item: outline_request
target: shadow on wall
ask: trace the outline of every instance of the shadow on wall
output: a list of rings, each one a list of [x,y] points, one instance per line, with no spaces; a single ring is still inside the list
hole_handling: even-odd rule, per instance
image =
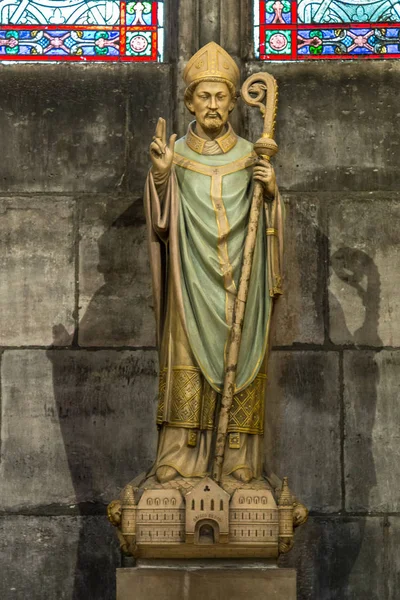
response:
[[[104,278],[104,283],[94,295],[79,325],[79,345],[110,345],[114,346],[147,345],[154,328],[154,319],[151,307],[151,298],[149,268],[147,257],[147,245],[143,201],[141,197],[136,201],[117,218],[98,240],[99,263],[97,268]]]
[[[98,251],[97,271],[103,275],[104,282],[93,295],[79,324],[79,341],[77,330],[72,337],[61,324],[53,330],[54,343],[60,345],[71,345],[73,341],[81,346],[100,347],[153,346],[154,330],[155,326],[152,305],[143,200],[139,198],[133,203],[109,225],[97,241]],[[101,219],[96,213],[95,218]]]
[[[79,324],[79,341],[81,345],[95,346],[96,350],[77,348],[78,331],[71,337],[61,324],[54,329],[54,344],[73,347],[70,350],[51,349],[47,355],[52,364],[54,393],[62,435],[78,506],[82,514],[72,600],[94,599],[105,600],[115,597],[114,583],[118,552],[110,552],[111,545],[117,547],[115,532],[110,524],[106,538],[93,531],[93,520],[82,515],[102,512],[106,520],[105,505],[118,494],[118,490],[140,472],[149,468],[155,449],[154,405],[153,390],[157,372],[154,353],[130,348],[141,335],[144,319],[148,319],[153,327],[149,298],[139,291],[148,288],[149,273],[146,260],[142,260],[142,234],[139,230],[144,223],[142,203],[139,199],[113,221],[98,240],[99,254],[98,270],[104,275],[104,284],[95,292]],[[154,430],[154,436],[148,434]]]
[[[352,589],[351,575],[363,545],[366,525],[366,516],[347,516],[339,517],[311,517],[309,524],[299,530],[293,552],[281,560],[281,566],[298,568],[298,578],[299,600],[351,600],[358,594],[357,589]],[[380,299],[380,276],[374,261],[366,254],[358,249],[342,247],[331,256],[331,268],[344,284],[355,288],[365,310],[365,319],[361,326],[352,334],[348,330],[343,311],[334,295],[330,295],[330,306],[339,322],[335,324],[336,328],[345,334],[344,339],[352,340],[348,349],[358,346],[359,340],[367,339],[375,346],[383,346],[378,334]],[[374,352],[364,353],[360,360],[352,361],[353,366],[361,371],[354,374],[355,380],[364,387],[357,396],[363,400],[363,423],[354,423],[355,430],[361,432],[357,441],[358,456],[362,458],[363,463],[358,481],[351,484],[357,488],[357,505],[368,507],[370,491],[376,484],[376,475],[372,447],[372,433],[375,419],[377,398],[377,388],[379,381],[379,370],[374,358]],[[353,398],[345,398],[351,407],[358,400]],[[345,458],[345,488],[347,484],[347,467]],[[361,412],[355,407],[351,414],[357,415]],[[331,457],[327,456],[323,459],[329,461]],[[357,458],[352,456],[353,461]]]
[[[342,247],[331,256],[331,265],[334,272],[344,283],[355,289],[365,310],[365,318],[363,324],[351,335],[347,328],[344,315],[336,298],[331,294],[330,301],[330,306],[335,308],[335,320],[340,320],[336,328],[340,331],[345,332],[354,345],[363,344],[367,338],[370,346],[382,346],[382,341],[379,337],[378,332],[380,300],[380,277],[377,267],[371,257],[362,251],[354,248]]]

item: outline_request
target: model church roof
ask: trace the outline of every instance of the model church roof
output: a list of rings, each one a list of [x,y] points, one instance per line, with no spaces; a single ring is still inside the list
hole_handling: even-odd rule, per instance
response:
[[[224,490],[214,481],[209,477],[207,477],[198,482],[191,491],[187,493],[185,497],[187,501],[195,497],[206,494],[215,497],[219,499],[223,499],[229,501],[230,495]]]

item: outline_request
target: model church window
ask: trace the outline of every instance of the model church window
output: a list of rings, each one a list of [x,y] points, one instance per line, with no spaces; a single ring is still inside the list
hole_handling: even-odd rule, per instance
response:
[[[36,60],[44,61],[59,60],[78,61],[162,61],[164,41],[164,9],[165,1],[80,0],[0,0],[0,60]]]
[[[400,56],[400,2],[396,0],[389,2],[385,0],[300,0],[296,1],[282,0],[254,0],[254,27],[255,55],[262,60],[352,59],[359,58],[396,58]]]

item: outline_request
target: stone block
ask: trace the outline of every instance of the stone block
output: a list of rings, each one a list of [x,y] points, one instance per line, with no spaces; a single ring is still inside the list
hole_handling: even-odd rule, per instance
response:
[[[165,64],[156,64],[152,65],[144,64],[139,69],[137,64],[126,73],[126,84],[129,98],[127,112],[127,164],[126,179],[129,190],[141,193],[144,187],[146,176],[151,164],[149,153],[149,147],[155,132],[156,125],[159,117],[163,117],[167,122],[167,142],[174,131],[172,118],[175,101],[173,89],[171,93],[171,82],[170,67]]]
[[[21,350],[4,352],[2,359],[2,403],[1,434],[2,446],[0,506],[3,510],[15,510],[53,504],[72,504],[89,502],[106,503],[117,497],[121,488],[134,477],[150,467],[155,455],[156,436],[155,419],[156,375],[156,353],[147,351],[113,351]]]
[[[124,188],[129,180],[132,189],[142,189],[149,164],[148,149],[158,116],[164,116],[170,121],[172,106],[169,82],[169,65],[114,63],[97,65],[65,64],[61,70],[57,64],[42,65],[22,64],[2,68],[3,92],[0,99],[0,129],[3,139],[8,141],[7,150],[2,157],[2,179],[0,192],[105,192]]]
[[[201,567],[197,569],[191,566],[177,568],[145,568],[117,569],[117,600],[147,600],[150,595],[153,600],[171,600],[187,598],[194,600],[201,600],[206,597],[210,600],[220,600],[225,597],[234,600],[241,600],[245,598],[257,600],[285,598],[287,600],[296,600],[296,573],[293,569],[259,568],[226,568],[222,566],[218,568],[209,568]]]
[[[125,141],[127,98],[126,76],[132,66],[119,64],[101,65],[64,64],[61,69],[59,64],[46,65],[29,63],[2,68],[3,88],[0,101],[0,128],[3,140],[8,140],[7,151],[2,154],[2,178],[0,191],[59,192],[65,193],[78,191],[103,192],[117,188],[125,173]]]
[[[324,340],[324,331],[323,308],[325,284],[325,238],[323,234],[324,226],[319,200],[315,196],[309,195],[284,194],[286,209],[284,252],[284,276],[283,295],[276,303],[272,325],[272,343],[279,346],[297,343],[307,343],[322,344]]]
[[[298,576],[298,600],[376,600],[385,599],[385,582],[386,578],[384,558],[385,554],[384,547],[383,519],[360,517],[334,517],[330,518],[314,517],[296,531],[294,549],[280,559],[280,566],[296,568]]]
[[[31,345],[47,345],[53,342],[53,327],[61,323],[69,332],[73,331],[74,322],[73,315],[75,300],[73,213],[73,203],[67,198],[50,199],[45,197],[2,197],[0,201],[0,344],[4,346]]]
[[[83,199],[81,205],[80,234],[80,302],[79,344],[85,346],[155,346],[155,321],[152,308],[152,299],[151,278],[147,247],[147,240],[143,204],[143,199],[129,197],[123,199],[104,197],[91,200],[87,198]]]
[[[398,598],[400,586],[400,555],[398,551],[398,544],[400,532],[400,520],[399,516],[393,516],[388,519],[385,524],[386,526],[384,530],[388,540],[388,571],[387,569],[388,576],[387,580],[388,590],[388,600],[397,600]]]
[[[346,506],[350,511],[396,512],[400,510],[399,484],[400,472],[400,441],[399,424],[400,420],[399,389],[400,351],[383,351],[378,353],[348,350],[344,354],[345,440],[344,451],[346,498]]]
[[[333,512],[341,509],[340,433],[340,405],[338,355],[333,352],[286,352],[274,351],[271,356],[269,366],[269,384],[267,390],[265,415],[265,459],[267,472],[276,473],[279,477],[288,476],[291,489],[308,508],[314,511]]]
[[[277,78],[279,89],[279,100],[276,137],[280,150],[274,161],[281,189],[310,191],[315,190],[398,190],[398,155],[400,140],[400,132],[393,126],[399,115],[396,91],[400,82],[400,63],[387,61],[315,61],[306,61],[302,63],[266,63],[255,62],[247,64],[247,75],[265,70]],[[253,139],[257,139],[263,130],[258,109],[246,109],[245,121]]]
[[[115,534],[105,516],[95,517],[62,517],[7,516],[0,518],[0,560],[1,564],[0,593],[1,600],[66,600],[77,599],[110,600],[115,598],[115,570],[119,565],[119,551]]]
[[[400,300],[398,292],[400,284],[400,233],[397,224],[400,217],[400,198],[396,195],[358,194],[347,196],[330,207],[329,230],[331,250],[330,303],[330,337],[334,344],[351,344],[377,346],[400,346]]]

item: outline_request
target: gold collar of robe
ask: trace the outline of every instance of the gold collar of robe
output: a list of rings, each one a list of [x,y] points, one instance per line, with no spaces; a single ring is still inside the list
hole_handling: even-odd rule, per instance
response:
[[[204,147],[207,142],[208,141],[198,136],[194,131],[194,126],[196,122],[194,121],[189,124],[189,125],[186,137],[186,142],[190,149],[194,151],[199,154],[204,154]],[[213,141],[217,143],[223,154],[225,154],[234,148],[238,141],[238,137],[233,130],[229,122],[227,132]]]

